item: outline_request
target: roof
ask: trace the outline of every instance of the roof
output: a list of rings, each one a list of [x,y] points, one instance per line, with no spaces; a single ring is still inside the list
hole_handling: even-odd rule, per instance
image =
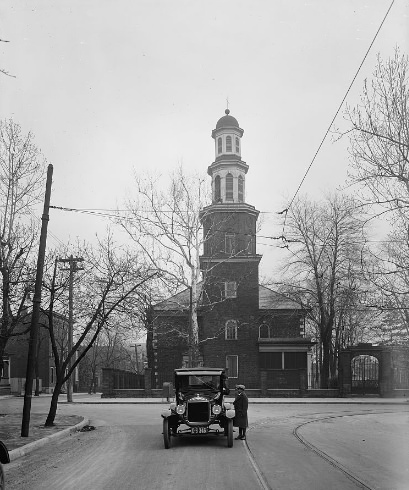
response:
[[[281,293],[279,293],[259,284],[259,309],[264,310],[278,309],[279,310],[301,310],[303,309],[300,304]]]
[[[158,303],[154,305],[154,308],[158,310],[169,311],[177,311],[184,310],[189,308],[190,300],[190,289],[186,287],[186,289],[178,293],[173,296]],[[198,283],[197,288],[197,293],[200,295],[202,287],[202,283]]]
[[[225,112],[226,115],[220,118],[217,123],[216,125],[216,129],[219,129],[223,127],[235,127],[239,128],[239,124],[235,117],[229,115],[230,112],[229,109],[226,109]]]
[[[272,290],[259,284],[259,310],[301,310],[302,308],[299,304],[282,294]],[[153,306],[156,310],[167,311],[179,311],[188,309],[190,300],[190,291],[188,287],[186,289],[167,299]],[[197,288],[198,294],[201,294],[202,283],[198,283]]]

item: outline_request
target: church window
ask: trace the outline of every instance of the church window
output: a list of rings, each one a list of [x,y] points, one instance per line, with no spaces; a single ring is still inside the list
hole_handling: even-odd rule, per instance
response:
[[[232,138],[231,136],[227,136],[226,139],[226,152],[232,152]]]
[[[219,175],[218,174],[215,178],[215,201],[218,202],[221,200],[221,179]]]
[[[228,281],[230,282],[225,282],[225,298],[236,298],[237,296],[237,283],[234,281]]]
[[[234,254],[235,252],[235,234],[231,233],[226,233],[225,236],[225,252],[229,254]]]
[[[246,240],[247,244],[246,245],[246,253],[249,254],[254,254],[254,237],[251,235],[247,235]]]
[[[237,322],[234,320],[228,320],[225,325],[225,339],[228,340],[237,340]]]
[[[242,176],[240,175],[239,174],[238,181],[238,200],[239,202],[243,202],[244,200],[244,180]]]
[[[228,378],[237,378],[238,376],[238,356],[236,355],[230,355],[226,356],[226,365]]]
[[[240,152],[240,145],[239,138],[236,137],[235,142],[236,149],[236,153],[239,154]]]
[[[230,173],[229,172],[226,176],[226,200],[229,201],[233,201],[233,175]]]
[[[218,143],[218,152],[219,154],[222,153],[222,139],[220,136],[217,141]]]
[[[270,338],[270,327],[266,324],[261,324],[259,328],[259,338]]]

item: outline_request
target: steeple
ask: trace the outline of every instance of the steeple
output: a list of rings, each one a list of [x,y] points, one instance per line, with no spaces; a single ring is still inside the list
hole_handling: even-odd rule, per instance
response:
[[[208,168],[208,173],[211,177],[212,183],[212,204],[201,210],[201,219],[203,224],[204,242],[204,249],[201,258],[202,265],[221,261],[249,263],[253,262],[258,265],[261,258],[256,251],[256,224],[259,212],[255,207],[245,202],[245,182],[248,166],[241,158],[241,141],[244,131],[240,127],[237,119],[230,115],[230,111],[226,108],[225,115],[218,120],[216,126],[211,135],[215,142],[215,160]]]
[[[239,126],[237,119],[230,115],[230,109],[225,109],[225,115],[218,120],[216,127],[212,132],[212,136],[215,141],[215,161],[208,168],[208,173],[212,179],[212,200],[214,204],[225,203],[245,203],[245,176],[248,170],[248,165],[241,158],[241,141],[244,131]]]

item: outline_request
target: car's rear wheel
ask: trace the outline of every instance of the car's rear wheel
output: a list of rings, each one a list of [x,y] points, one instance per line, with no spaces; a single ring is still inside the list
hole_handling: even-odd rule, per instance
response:
[[[163,422],[163,433],[164,443],[165,449],[169,449],[171,446],[171,429],[169,425],[169,421],[168,419],[164,419]]]
[[[233,445],[233,420],[229,419],[227,423],[227,445],[230,449]]]

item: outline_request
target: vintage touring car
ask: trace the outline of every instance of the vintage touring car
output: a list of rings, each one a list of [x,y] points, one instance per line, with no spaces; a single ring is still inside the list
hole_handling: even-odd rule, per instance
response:
[[[169,409],[162,411],[164,445],[166,449],[170,448],[172,438],[182,436],[187,434],[200,436],[208,434],[227,436],[227,447],[233,447],[233,420],[235,412],[231,403],[224,402],[224,398],[229,392],[226,382],[226,376],[224,368],[183,368],[175,370],[175,402],[171,403]]]

